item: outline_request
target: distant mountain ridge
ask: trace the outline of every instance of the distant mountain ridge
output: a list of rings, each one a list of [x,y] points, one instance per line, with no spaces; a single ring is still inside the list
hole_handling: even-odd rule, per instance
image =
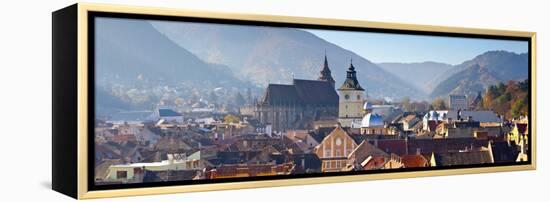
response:
[[[471,94],[483,89],[492,84],[509,80],[522,80],[527,78],[528,58],[527,53],[519,54],[503,51],[489,51],[459,65],[452,66],[447,64],[433,62],[411,63],[387,63],[375,64],[352,52],[320,38],[309,32],[299,29],[252,26],[243,28],[227,25],[200,26],[192,23],[175,23],[138,20],[107,19],[99,18],[96,25],[96,43],[96,85],[119,84],[162,86],[166,84],[174,86],[189,85],[197,86],[201,89],[210,89],[221,86],[238,89],[250,87],[249,81],[262,86],[271,83],[291,83],[293,78],[302,79],[317,79],[321,70],[325,51],[337,88],[343,83],[351,58],[356,69],[359,81],[369,96],[377,98],[389,97],[398,99],[405,96],[415,99],[427,99],[454,93]],[[120,106],[125,99],[109,97],[109,88],[100,94],[114,106]]]
[[[505,82],[511,80],[520,81],[528,78],[528,53],[523,53],[519,54],[505,51],[489,51],[477,56],[473,59],[456,66],[445,73],[449,76],[438,84],[430,94],[430,97],[444,96],[450,94],[465,94],[470,95],[475,94],[479,91],[485,90],[489,85],[493,85],[499,82]]]
[[[264,86],[270,83],[291,83],[293,78],[308,79],[317,79],[322,66],[325,50],[327,55],[330,69],[338,87],[344,82],[351,58],[356,69],[359,81],[371,97],[397,97],[408,96],[421,99],[426,98],[427,94],[405,82],[400,78],[388,72],[366,59],[350,51],[324,40],[309,32],[300,29],[254,26],[247,26],[215,25],[203,26],[199,24],[175,22],[160,22],[152,21],[153,26],[167,37],[184,47],[202,59],[207,61],[225,64],[231,68],[239,78],[248,79],[257,84]]]
[[[97,110],[105,110],[110,111],[120,109],[147,109],[156,104],[163,95],[152,91],[166,86],[171,88],[197,86],[206,90],[221,86],[230,88],[246,86],[244,82],[234,76],[233,72],[226,65],[206,63],[187,50],[179,46],[159,32],[148,22],[143,20],[118,19],[113,18],[98,18],[96,21],[95,66],[97,97]],[[128,97],[130,93],[133,98]]]
[[[387,71],[394,74],[399,77],[403,80],[408,82],[412,84],[426,93],[429,94],[438,83],[436,78],[440,78],[449,70],[454,66],[449,64],[436,62],[426,61],[427,62],[411,63],[378,63],[378,65]]]
[[[160,80],[166,83],[178,83],[182,81],[198,82],[209,81],[213,83],[234,82],[238,81],[227,66],[206,63],[185,49],[177,45],[153,28],[149,22],[141,20],[98,18],[96,24],[96,29],[101,31],[96,32],[96,74],[102,78],[116,79],[120,82],[135,82],[139,76],[141,79]]]
[[[470,60],[465,61],[457,65],[451,65],[443,63],[432,62],[410,63],[379,63],[378,65],[387,71],[394,74],[403,80],[413,85],[422,90],[433,98],[450,94],[464,94],[475,95],[477,92],[485,90],[489,85],[493,85],[499,82],[505,82],[509,80],[521,81],[527,78],[528,60],[527,52],[519,54],[500,50],[484,52]]]

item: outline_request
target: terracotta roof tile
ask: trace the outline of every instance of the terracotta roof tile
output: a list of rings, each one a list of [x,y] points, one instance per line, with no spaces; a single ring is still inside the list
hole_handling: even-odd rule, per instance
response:
[[[423,167],[427,167],[429,164],[428,160],[423,156],[421,155],[406,155],[401,157],[401,162],[404,164],[405,168],[412,168]]]

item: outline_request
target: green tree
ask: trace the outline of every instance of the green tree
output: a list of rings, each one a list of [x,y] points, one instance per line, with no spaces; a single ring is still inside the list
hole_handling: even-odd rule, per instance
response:
[[[515,81],[509,81],[505,83],[498,83],[498,84],[489,86],[486,91],[485,95],[483,98],[483,105],[484,109],[492,110],[499,114],[504,115],[508,119],[524,115],[528,115],[529,111],[529,84],[528,80],[519,82]]]
[[[435,110],[443,110],[447,109],[447,107],[445,101],[441,98],[437,97],[439,98],[435,98],[432,102],[432,108]]]
[[[521,99],[519,99],[514,102],[511,107],[511,112],[513,117],[518,117],[520,116],[527,115],[528,111],[528,106],[529,100],[527,96],[525,96]]]
[[[528,91],[529,89],[529,81],[527,80],[525,80],[518,83],[519,90],[524,91]]]

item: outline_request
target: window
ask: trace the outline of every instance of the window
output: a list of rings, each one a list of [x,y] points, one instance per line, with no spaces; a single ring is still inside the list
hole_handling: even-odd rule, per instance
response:
[[[337,146],[340,146],[342,143],[342,139],[341,138],[337,138],[335,142]]]
[[[341,161],[336,161],[336,168],[341,168]]]
[[[329,149],[325,149],[325,155],[323,156],[327,157],[331,157],[331,150]]]
[[[325,161],[324,164],[326,166],[323,166],[327,169],[330,168],[330,162],[329,161]]]
[[[340,150],[336,150],[336,155],[334,155],[338,157],[342,155],[341,154]]]
[[[359,95],[357,95],[357,100],[360,100],[361,98],[361,96]]]
[[[117,173],[117,179],[126,179],[127,177],[127,171],[119,171],[115,172]]]

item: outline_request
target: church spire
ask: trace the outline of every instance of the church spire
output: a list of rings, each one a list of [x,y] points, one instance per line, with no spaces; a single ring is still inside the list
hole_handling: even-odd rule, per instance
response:
[[[327,57],[326,52],[326,50],[325,49],[324,64],[323,69],[319,72],[321,73],[319,79],[317,80],[328,81],[333,86],[335,85],[335,81],[331,75],[331,70],[329,69]]]

